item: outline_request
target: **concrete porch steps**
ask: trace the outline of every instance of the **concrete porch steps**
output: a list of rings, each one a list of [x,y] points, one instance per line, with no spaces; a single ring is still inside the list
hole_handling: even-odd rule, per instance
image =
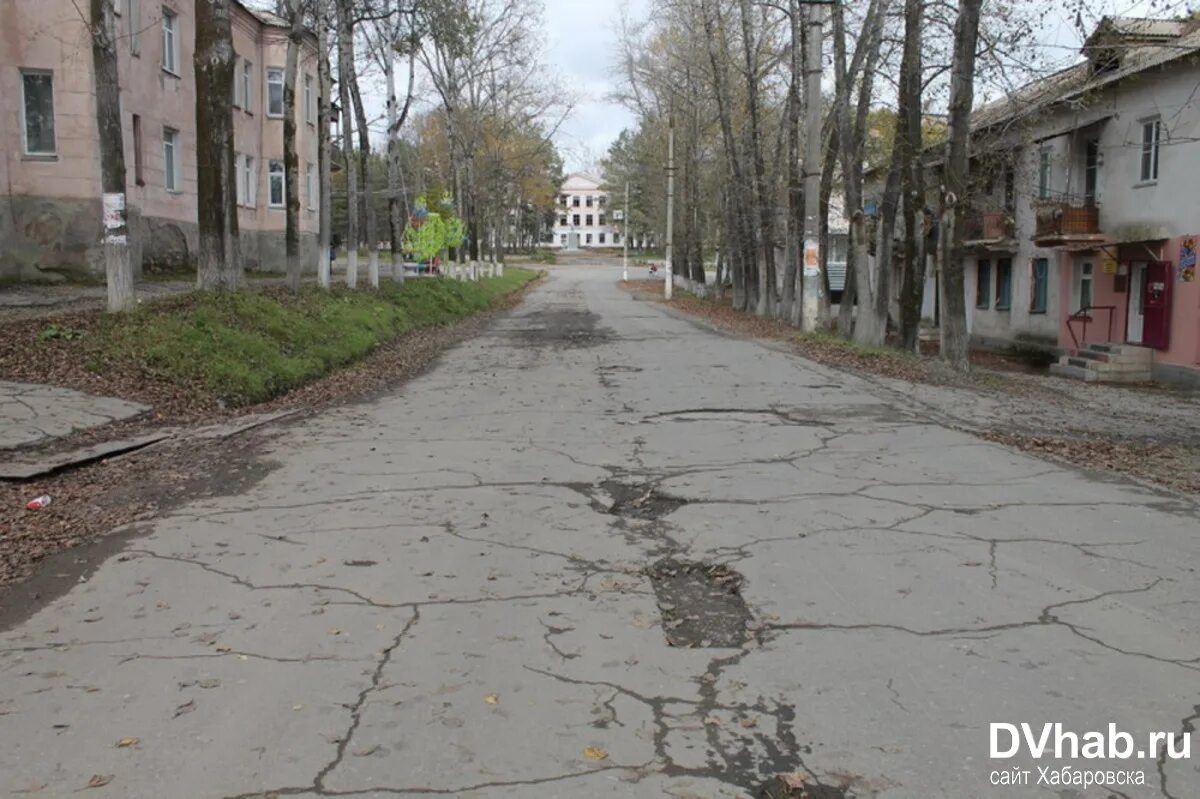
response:
[[[1151,378],[1153,357],[1153,349],[1127,344],[1101,343],[1086,344],[1075,353],[1061,356],[1059,363],[1051,365],[1050,374],[1090,382],[1113,382],[1128,383],[1149,382]]]

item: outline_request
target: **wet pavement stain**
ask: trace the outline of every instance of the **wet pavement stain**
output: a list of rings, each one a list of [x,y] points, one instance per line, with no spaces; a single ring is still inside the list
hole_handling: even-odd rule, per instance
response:
[[[657,597],[667,643],[673,647],[700,648],[740,648],[753,636],[754,618],[740,592],[742,576],[725,565],[666,558],[659,561],[647,570]]]
[[[601,482],[600,487],[614,500],[607,512],[614,515],[646,520],[655,520],[670,514],[679,508],[687,504],[687,500],[660,493],[652,484],[632,485],[612,480]]]
[[[575,309],[537,311],[518,318],[524,326],[510,332],[513,336],[533,345],[566,349],[591,347],[610,341],[613,332],[607,328],[597,327],[599,316],[593,312]]]
[[[854,799],[854,795],[847,792],[844,788],[817,783],[811,784],[805,783],[798,786],[790,785],[788,779],[784,777],[776,777],[771,780],[754,795],[759,799]]]

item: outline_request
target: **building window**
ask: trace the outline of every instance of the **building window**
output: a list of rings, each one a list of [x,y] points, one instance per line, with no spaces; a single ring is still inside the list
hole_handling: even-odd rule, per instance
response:
[[[270,160],[268,165],[269,185],[269,205],[274,208],[285,207],[285,176],[283,162],[278,160]]]
[[[587,214],[585,222],[586,226],[590,227],[593,226],[594,216],[591,214]]]
[[[1093,300],[1093,291],[1094,263],[1085,262],[1076,266],[1075,276],[1076,280],[1076,299],[1077,311],[1082,311],[1091,308]]]
[[[268,116],[279,117],[284,114],[284,70],[279,68],[268,68],[266,72],[267,92],[267,108],[266,112]]]
[[[143,144],[142,124],[140,115],[132,114],[132,141],[134,172],[134,178],[136,186],[145,186],[142,148]]]
[[[256,197],[257,181],[255,169],[255,161],[253,157],[245,155],[242,169],[242,178],[244,203],[246,207],[251,208],[256,207]]]
[[[593,203],[594,201],[593,197],[589,195],[589,196],[586,197],[586,207],[590,208],[593,207]]]
[[[1032,264],[1032,279],[1031,304],[1030,309],[1031,313],[1045,313],[1047,309],[1048,271],[1048,258],[1035,258]]]
[[[559,197],[560,204],[565,207],[568,205],[568,196],[564,194]]]
[[[599,226],[606,226],[606,215],[602,213],[603,214],[599,214],[598,222]]]
[[[140,56],[140,44],[139,40],[141,27],[140,14],[140,6],[141,0],[125,0],[125,8],[129,26],[129,39],[130,53],[134,56]]]
[[[619,232],[613,232],[613,244],[620,244],[621,235]]]
[[[976,288],[976,308],[981,309],[988,309],[990,306],[991,288],[991,276],[990,261],[982,259],[977,261]]]
[[[1161,121],[1157,119],[1144,121],[1142,125],[1142,148],[1140,170],[1140,178],[1142,182],[1151,182],[1158,180],[1159,166],[1159,155],[1161,132]]]
[[[592,242],[592,235],[591,233],[587,233],[585,237],[585,243],[590,245]]]
[[[575,213],[572,217],[572,222],[573,226],[578,227],[580,224],[580,215]]]
[[[1012,261],[1008,258],[1004,258],[997,261],[996,278],[996,301],[995,306],[996,310],[1008,310],[1011,306]]]
[[[559,225],[563,227],[567,226],[568,222],[566,214],[559,217]]]
[[[22,124],[25,154],[33,156],[52,156],[56,154],[55,122],[52,73],[48,71],[22,70]]]
[[[162,68],[172,74],[178,75],[179,56],[178,47],[178,16],[165,6],[162,10]]]
[[[242,78],[242,106],[246,112],[252,112],[253,102],[253,64],[248,60],[243,61]]]
[[[606,196],[602,195],[597,198],[598,206],[602,208],[606,205]]]
[[[1015,212],[1016,208],[1015,185],[1015,171],[1014,167],[1010,165],[1005,168],[1004,177],[1004,208],[1011,213]]]
[[[243,169],[243,155],[235,151],[235,186],[236,202],[238,206],[245,206],[245,179]]]
[[[1051,150],[1042,148],[1039,152],[1038,183],[1038,197],[1041,199],[1049,199],[1051,191]]]
[[[308,162],[306,168],[307,207],[310,211],[315,210],[317,206],[317,185],[315,164]]]
[[[1097,198],[1100,157],[1100,144],[1098,139],[1091,139],[1086,143],[1084,184],[1085,204],[1089,207],[1095,206]]]
[[[560,244],[564,246],[567,244],[567,235],[565,234],[561,234],[560,237]]]
[[[312,88],[313,86],[313,80],[312,75],[306,73],[304,77],[304,115],[306,120],[310,125],[314,124],[315,119]]]
[[[598,244],[605,244],[606,235],[603,231],[598,234]]]
[[[572,206],[576,208],[580,206],[580,196],[572,196]]]
[[[179,132],[171,128],[163,128],[164,185],[168,192],[176,192],[180,191],[180,176],[179,161],[180,157],[179,138]]]

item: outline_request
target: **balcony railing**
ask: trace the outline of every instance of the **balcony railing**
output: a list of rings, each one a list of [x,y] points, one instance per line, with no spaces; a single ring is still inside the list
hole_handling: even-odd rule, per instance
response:
[[[1008,212],[1000,211],[971,209],[966,215],[964,233],[963,238],[965,242],[980,242],[1010,240],[1014,238],[1014,225],[1012,215]]]
[[[1073,240],[1086,240],[1101,236],[1098,207],[1080,198],[1039,202],[1035,207],[1036,216],[1034,242],[1044,246],[1052,246],[1057,243],[1069,243]]]

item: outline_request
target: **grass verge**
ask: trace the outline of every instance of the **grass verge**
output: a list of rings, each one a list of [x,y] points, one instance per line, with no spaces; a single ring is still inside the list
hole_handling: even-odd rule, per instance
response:
[[[193,385],[232,406],[261,403],[367,356],[381,344],[417,328],[446,324],[487,309],[499,298],[519,289],[538,274],[532,270],[509,268],[503,276],[473,283],[438,279],[409,280],[402,285],[385,281],[378,291],[321,290],[311,286],[296,294],[276,288],[227,294],[195,293],[156,302],[123,317],[104,317],[80,344],[87,348],[88,366],[97,371],[136,369],[152,377]]]

